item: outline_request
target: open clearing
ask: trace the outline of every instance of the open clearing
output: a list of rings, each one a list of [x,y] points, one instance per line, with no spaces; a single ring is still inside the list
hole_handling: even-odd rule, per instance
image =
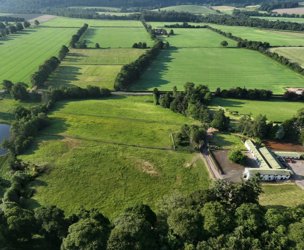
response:
[[[263,185],[263,189],[264,193],[260,196],[260,201],[262,205],[271,206],[285,206],[289,207],[298,205],[303,204],[304,196],[304,191],[295,184],[291,183],[289,184],[265,184]]]
[[[304,47],[277,47],[279,48],[274,48],[270,50],[274,52],[275,52],[291,60],[292,61],[297,63],[303,67],[304,67]]]
[[[113,89],[116,76],[120,72],[122,65],[127,64],[137,59],[146,50],[134,49],[75,49],[70,51],[57,70],[50,77],[48,84],[53,86],[72,85],[83,87],[89,85],[102,87],[110,89]]]
[[[283,93],[286,87],[290,86],[299,87],[304,86],[304,77],[296,73],[275,61],[255,51],[243,49],[225,48],[188,48],[184,49],[174,49],[164,50],[152,64],[136,84],[132,86],[132,90],[151,90],[156,87],[162,90],[171,90],[175,85],[181,91],[186,82],[193,82],[197,84],[201,84],[208,85],[212,91],[219,87],[225,89],[235,87],[240,87],[266,89],[272,90],[275,93]]]
[[[254,117],[260,114],[266,115],[269,120],[281,122],[288,119],[292,118],[296,114],[299,109],[304,108],[304,104],[300,102],[288,102],[272,100],[270,101],[260,101],[244,100],[232,99],[214,98],[212,102],[212,106],[219,108],[224,108],[228,112],[238,112],[239,116],[246,114],[252,114]]]
[[[72,36],[77,30],[76,28],[65,29],[51,28],[44,28],[40,27],[38,28],[28,29],[15,35],[10,35],[4,40],[0,41],[0,53],[1,57],[0,64],[0,82],[5,79],[15,82],[19,81],[29,83],[31,75],[36,71],[41,64],[52,56],[57,56],[58,53],[62,45],[67,45],[69,42]]]
[[[205,6],[197,5],[179,5],[175,6],[171,6],[165,7],[158,9],[154,10],[157,11],[169,11],[184,12],[188,12],[194,14],[199,14],[204,15],[213,14],[217,13],[214,10],[209,8]]]
[[[262,29],[247,27],[234,26],[230,26],[211,24],[207,24],[226,32],[231,33],[236,36],[240,37],[244,39],[255,41],[269,42],[273,46],[304,46],[304,33],[298,32],[279,31],[273,30]]]
[[[110,27],[106,28],[106,27],[101,28],[89,27],[89,28],[81,40],[86,40],[88,47],[94,47],[96,43],[99,43],[102,48],[131,48],[135,42],[146,42],[148,46],[154,45],[149,35],[143,27],[136,27],[132,28],[124,27]]]
[[[304,7],[300,7],[296,8],[292,8],[278,9],[273,10],[273,12],[281,14],[304,14]]]
[[[21,157],[25,160],[48,166],[51,172],[40,178],[33,184],[37,190],[37,192],[28,206],[47,205],[54,204],[62,208],[69,214],[76,211],[81,207],[90,208],[95,207],[103,211],[106,215],[111,216],[119,214],[123,209],[136,203],[145,203],[150,205],[154,208],[157,201],[165,195],[175,191],[188,192],[203,188],[207,188],[209,184],[208,172],[200,160],[194,161],[196,154],[172,151],[170,133],[179,130],[182,124],[195,121],[156,106],[152,102],[152,97],[127,97],[125,98],[112,98],[104,100],[93,100],[74,102],[65,102],[57,104],[57,110],[51,114],[52,124],[48,129],[43,131],[33,147],[27,154]]]
[[[229,47],[236,47],[236,42],[233,40],[224,37],[208,29],[192,29],[176,28],[178,29],[173,29],[175,34],[169,37],[165,37],[164,39],[170,43],[170,46],[181,48],[211,48],[222,47],[220,43],[224,40],[228,41]],[[170,30],[169,28],[168,31]]]

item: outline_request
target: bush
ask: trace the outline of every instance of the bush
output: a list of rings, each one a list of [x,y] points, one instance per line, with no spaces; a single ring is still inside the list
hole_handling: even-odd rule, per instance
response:
[[[243,164],[246,158],[246,157],[242,152],[240,149],[236,149],[232,150],[229,154],[229,160],[230,160],[235,163],[239,164]]]

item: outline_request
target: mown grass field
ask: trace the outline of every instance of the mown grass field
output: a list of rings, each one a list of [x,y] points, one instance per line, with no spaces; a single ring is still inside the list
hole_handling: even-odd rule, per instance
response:
[[[95,43],[99,43],[102,48],[131,48],[135,42],[146,42],[148,46],[153,45],[153,42],[143,26],[141,27],[136,27],[132,28],[124,27],[110,27],[106,28],[94,27],[90,27],[82,38],[82,40],[86,40],[88,47],[95,47]]]
[[[57,56],[58,53],[62,45],[68,44],[72,35],[78,30],[73,28],[66,29],[50,28],[43,28],[38,28],[28,29],[15,35],[9,35],[6,40],[0,40],[0,53],[1,57],[0,64],[0,82],[5,79],[15,82],[24,82],[29,83],[31,75],[36,71],[41,64],[52,56]]]
[[[286,92],[284,88],[290,86],[299,87],[304,86],[304,77],[296,73],[275,61],[255,51],[243,49],[225,48],[194,48],[180,49],[176,48],[163,51],[142,76],[138,82],[131,87],[135,90],[151,90],[156,87],[162,90],[171,90],[175,85],[181,91],[186,82],[193,82],[197,84],[201,84],[208,85],[212,91],[219,87],[223,89],[234,87],[241,87],[267,89],[271,90],[275,93],[281,93]]]
[[[230,39],[224,37],[208,29],[187,29],[180,28],[176,29],[173,29],[175,35],[173,35],[169,37],[165,37],[162,39],[164,39],[170,43],[170,46],[181,48],[213,48],[222,47],[221,44],[222,41],[225,40],[229,43],[228,47],[236,47],[236,42]],[[171,29],[167,29],[168,31]]]
[[[299,109],[304,108],[304,104],[300,102],[289,102],[273,100],[269,101],[260,101],[244,100],[232,99],[214,98],[211,105],[215,108],[224,108],[226,112],[231,113],[238,112],[239,117],[245,114],[250,114],[254,117],[260,114],[266,115],[269,120],[282,122],[283,121],[291,118],[296,114]]]
[[[260,202],[262,205],[269,206],[283,206],[290,207],[298,205],[303,204],[304,196],[304,191],[299,187],[295,184],[291,183],[287,184],[265,184],[263,185],[263,189],[264,193],[260,195]]]
[[[81,207],[90,208],[95,207],[101,210],[108,216],[115,216],[125,208],[136,203],[146,203],[155,208],[156,203],[165,195],[178,191],[187,193],[195,190],[208,187],[209,183],[208,172],[197,155],[185,152],[178,152],[169,150],[172,144],[170,136],[171,132],[179,130],[181,125],[185,123],[193,123],[194,121],[165,109],[155,106],[152,102],[152,97],[127,97],[123,98],[112,98],[105,100],[91,100],[59,103],[56,110],[51,114],[52,124],[48,129],[44,130],[31,150],[21,157],[25,160],[48,166],[50,172],[41,177],[33,184],[37,190],[37,192],[28,206],[35,207],[39,204],[46,205],[54,204],[62,208],[69,214],[76,211]]]
[[[289,59],[294,62],[296,62],[302,66],[303,68],[304,66],[304,47],[279,47],[277,48],[272,48],[271,51],[275,52]]]
[[[89,19],[71,18],[63,17],[59,17],[43,24],[43,26],[50,27],[80,27],[85,23],[86,23],[90,26],[101,27],[143,27],[141,22],[140,21],[130,20],[126,21],[122,20],[103,20]]]
[[[88,85],[96,86],[113,89],[114,82],[117,75],[121,69],[122,65],[127,64],[137,59],[145,51],[138,49],[87,49],[83,50],[79,49],[71,50],[71,51],[58,68],[51,76],[48,83],[53,86],[73,85],[81,87],[85,87]]]
[[[234,26],[217,25],[213,24],[208,24],[211,26],[219,29],[226,32],[231,33],[236,36],[240,37],[244,39],[256,41],[269,42],[273,46],[304,46],[304,33],[300,32],[295,32],[281,31],[262,29],[248,27]]]
[[[214,10],[205,6],[197,5],[178,5],[176,6],[172,6],[164,7],[159,9],[155,9],[155,11],[169,11],[184,12],[188,12],[194,14],[196,14],[205,15],[217,13]]]

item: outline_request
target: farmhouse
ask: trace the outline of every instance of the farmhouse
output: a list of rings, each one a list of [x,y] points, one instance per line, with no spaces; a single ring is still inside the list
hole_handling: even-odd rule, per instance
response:
[[[251,140],[246,140],[245,145],[248,150],[254,157],[257,162],[259,167],[257,168],[245,168],[243,175],[244,180],[248,180],[253,177],[257,175],[261,175],[260,176],[263,181],[272,181],[277,180],[277,181],[290,179],[292,173],[290,170],[286,169],[283,168],[269,149],[265,147],[258,149]]]

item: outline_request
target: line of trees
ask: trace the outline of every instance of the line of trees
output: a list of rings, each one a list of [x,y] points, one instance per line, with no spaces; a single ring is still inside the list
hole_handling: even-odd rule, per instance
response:
[[[12,24],[5,22],[0,22],[0,38],[3,37],[4,37],[10,34],[14,34],[25,29],[26,28],[28,28],[32,25],[27,21],[22,22],[18,22],[14,24]]]
[[[249,89],[238,87],[237,88],[225,89],[222,90],[219,88],[218,87],[214,94],[215,97],[230,98],[242,99],[259,100],[267,100],[271,99],[273,95],[272,91],[268,90],[260,89]]]
[[[169,24],[164,25],[165,28],[207,28],[207,25],[192,25],[187,22],[183,22],[182,24],[176,23],[177,24],[173,24],[167,25]]]
[[[76,34],[72,36],[70,43],[70,47],[75,48],[76,48],[76,45],[79,41],[82,35],[86,32],[88,28],[88,24],[85,23],[77,32]]]
[[[44,62],[44,64],[40,65],[38,71],[37,71],[33,74],[31,78],[31,82],[33,87],[40,88],[45,86],[45,83],[51,74],[56,70],[60,63],[60,60],[56,57],[52,56],[54,57],[52,57]]]
[[[61,62],[69,52],[69,48],[67,46],[63,45],[60,50],[58,54],[58,58],[54,56],[44,62],[44,64],[40,65],[38,71],[37,71],[32,75],[31,80],[32,86],[38,88],[45,87],[45,83],[51,74],[57,69]]]
[[[114,86],[115,90],[127,90],[130,85],[135,81],[138,80],[141,75],[147,68],[165,46],[165,44],[161,41],[157,41],[152,48],[148,50],[135,61],[123,66],[121,70],[118,74],[115,80]]]
[[[0,16],[0,22],[6,22],[4,23],[13,22],[24,22],[27,21],[23,18],[18,17],[6,16]]]
[[[26,148],[31,144],[34,138],[38,133],[38,131],[44,128],[48,125],[47,110],[45,105],[39,105],[28,109],[20,106],[16,108],[14,113],[15,117],[15,121],[12,123],[10,139],[4,143],[4,147],[9,150],[10,154],[15,157],[17,155],[23,153]]]
[[[58,56],[58,58],[61,62],[69,52],[69,48],[67,46],[63,45],[60,50]]]

